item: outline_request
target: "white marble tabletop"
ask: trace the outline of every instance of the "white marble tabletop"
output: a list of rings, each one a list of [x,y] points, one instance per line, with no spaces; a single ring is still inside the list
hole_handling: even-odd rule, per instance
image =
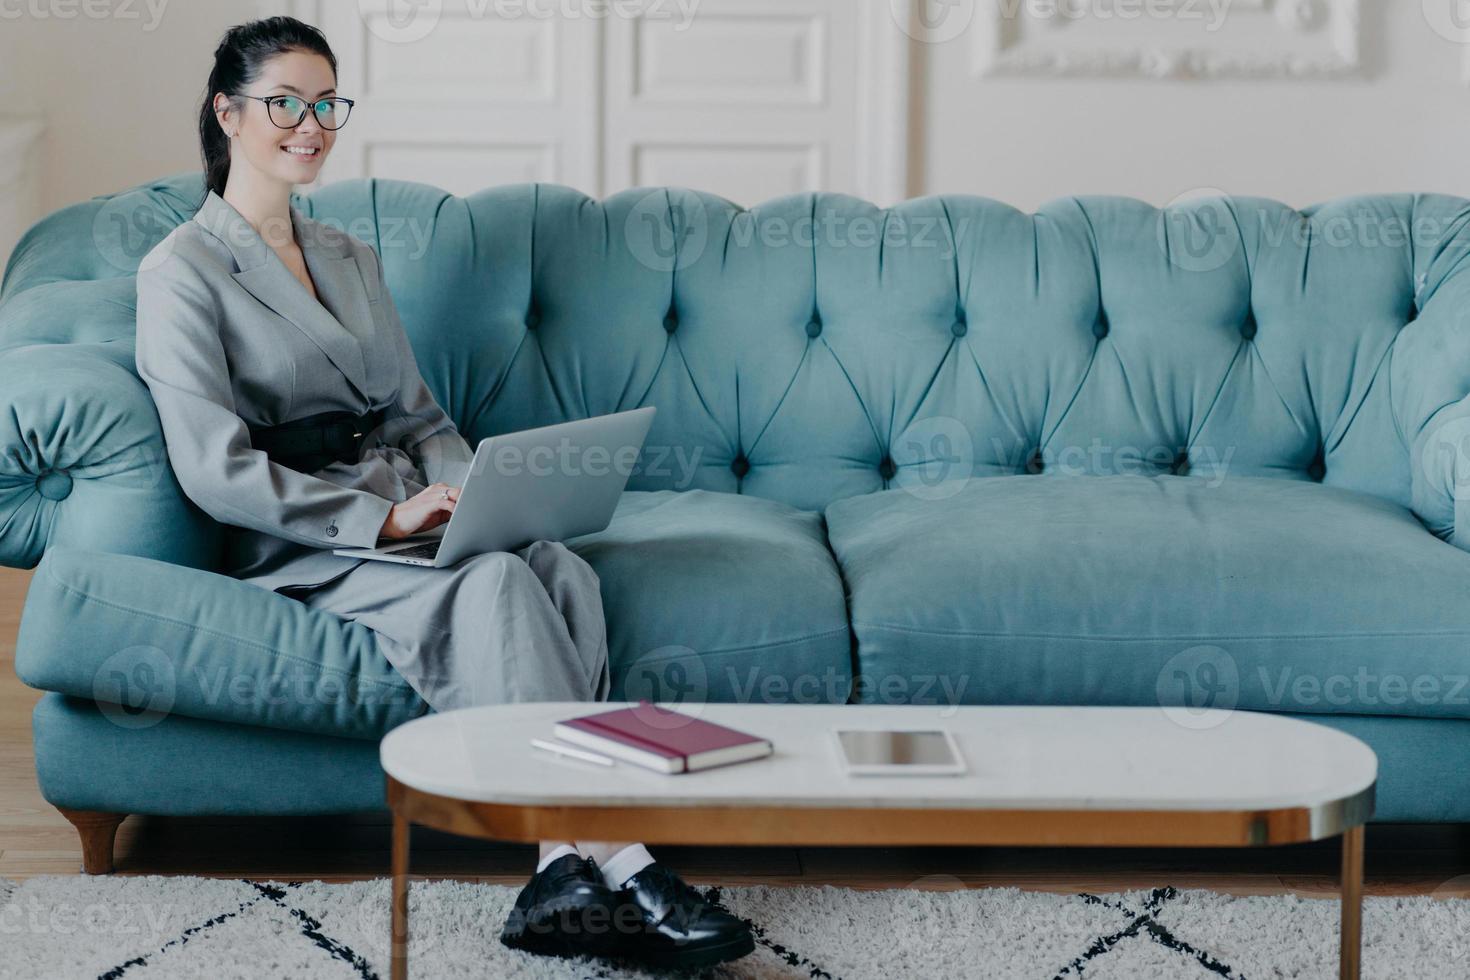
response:
[[[1376,782],[1377,758],[1363,741],[1323,726],[1280,716],[1241,711],[1175,713],[1176,709],[1095,707],[994,707],[716,704],[685,706],[681,710],[770,739],[776,751],[770,758],[696,773],[666,775],[621,762],[610,768],[557,756],[530,746],[531,737],[552,738],[554,722],[619,706],[571,703],[534,703],[483,707],[427,715],[394,729],[381,742],[381,762],[388,775],[413,789],[458,799],[525,806],[729,806],[1071,810],[1244,811],[1327,806],[1363,793]],[[946,729],[954,733],[968,767],[966,775],[942,777],[857,777],[843,772],[831,732],[836,728]]]

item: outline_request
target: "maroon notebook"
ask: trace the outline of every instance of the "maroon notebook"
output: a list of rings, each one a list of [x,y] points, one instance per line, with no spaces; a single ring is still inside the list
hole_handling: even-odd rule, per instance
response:
[[[555,725],[554,733],[559,738],[647,768],[669,773],[690,772],[768,756],[774,750],[768,740],[642,701],[636,706],[566,720]]]

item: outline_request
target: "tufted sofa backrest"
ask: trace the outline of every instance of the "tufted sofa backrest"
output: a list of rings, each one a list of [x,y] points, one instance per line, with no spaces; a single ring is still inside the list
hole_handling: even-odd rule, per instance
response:
[[[977,476],[1131,473],[1314,480],[1373,493],[1414,509],[1434,532],[1454,539],[1470,434],[1465,398],[1470,391],[1470,201],[1409,194],[1351,198],[1299,211],[1266,199],[1214,197],[1159,210],[1133,199],[1061,198],[1031,215],[977,196],[927,196],[885,210],[845,195],[797,195],[745,210],[714,196],[676,189],[630,190],[599,202],[554,184],[505,186],[458,198],[424,184],[379,179],[344,181],[294,200],[303,211],[373,244],[429,385],[469,438],[654,403],[660,409],[634,489],[702,488],[759,495],[814,510],[847,495]],[[67,208],[38,223],[15,249],[0,296],[0,377],[15,352],[40,345],[84,345],[95,358],[131,371],[134,272],[151,246],[192,213],[203,188],[196,172]],[[70,471],[67,459],[34,457],[0,474],[14,486]]]

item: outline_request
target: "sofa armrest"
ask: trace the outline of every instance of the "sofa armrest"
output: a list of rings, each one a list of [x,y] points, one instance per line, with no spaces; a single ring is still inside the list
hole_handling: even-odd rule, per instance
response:
[[[1465,550],[1470,550],[1470,396],[1443,407],[1405,435],[1410,444],[1411,476],[1411,508],[1428,529],[1437,536]]]
[[[1401,335],[1393,353],[1390,377],[1395,418],[1409,452],[1410,507],[1431,532],[1454,545],[1470,551],[1470,274],[1461,274],[1454,282],[1446,284]]]
[[[426,705],[382,655],[371,629],[230,576],[134,556],[94,552],[61,546],[48,549],[30,583],[17,639],[16,670],[23,683],[41,689],[96,701],[110,719],[125,727],[144,727],[169,714],[295,731],[371,739],[426,710]]]
[[[1388,375],[1393,418],[1408,452],[1410,508],[1433,534],[1463,549],[1470,550],[1470,211],[1436,216],[1430,206],[1421,209],[1438,222],[1425,225],[1433,233],[1415,244],[1413,271],[1416,316],[1395,338]]]
[[[141,259],[193,210],[202,193],[202,176],[193,172],[69,205],[43,217],[24,234],[9,257],[0,294],[0,467],[0,564],[33,568],[50,544],[67,544],[99,551],[140,555],[203,568],[218,568],[224,538],[220,527],[183,496],[169,467],[154,403],[134,367],[135,273]]]
[[[148,390],[132,369],[132,345],[116,341],[99,343],[37,344],[0,350],[0,388],[6,395],[0,418],[0,565],[33,568],[50,545],[70,545],[95,551],[137,555],[200,568],[219,568],[221,528],[184,496],[169,465],[158,417]]]

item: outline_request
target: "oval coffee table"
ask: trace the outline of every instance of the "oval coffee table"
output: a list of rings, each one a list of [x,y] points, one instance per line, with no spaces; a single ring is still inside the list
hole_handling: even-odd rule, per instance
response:
[[[868,706],[714,704],[683,706],[682,711],[769,738],[776,750],[770,759],[672,777],[622,763],[610,768],[556,756],[529,746],[530,737],[551,737],[554,722],[614,706],[573,703],[495,705],[428,715],[397,727],[382,740],[380,754],[393,816],[392,977],[407,978],[409,824],[415,823],[466,836],[523,842],[588,839],[695,845],[980,845],[1005,846],[1256,847],[1342,837],[1340,977],[1359,977],[1364,824],[1373,812],[1378,760],[1365,743],[1324,726],[1262,713],[1157,708]],[[954,733],[969,768],[959,777],[848,777],[838,763],[832,728],[946,729]]]

